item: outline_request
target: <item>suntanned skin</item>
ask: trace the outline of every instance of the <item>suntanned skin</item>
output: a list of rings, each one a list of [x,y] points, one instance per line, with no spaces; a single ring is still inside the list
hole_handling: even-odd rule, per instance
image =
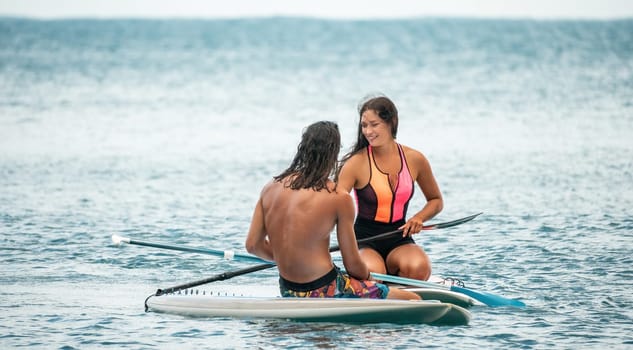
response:
[[[408,219],[402,227],[405,235],[412,235],[420,232],[425,221],[429,220],[443,209],[443,199],[438,185],[433,175],[429,162],[423,154],[409,147],[402,145],[411,175],[422,191],[427,201],[423,208]],[[417,279],[427,280],[431,274],[431,264],[430,260],[422,248],[416,244],[405,244],[394,249],[387,257],[386,261],[373,249],[365,248],[361,249],[361,256],[372,272],[387,273]],[[389,178],[392,188],[397,187],[397,180],[401,165],[398,149],[388,124],[379,117],[374,110],[365,110],[361,117],[361,126],[363,134],[371,146],[377,166],[382,172],[389,174]],[[340,172],[338,182],[339,191],[351,192],[352,188],[360,189],[366,186],[370,179],[369,160],[368,153],[364,150],[357,153],[347,160]]]
[[[330,232],[336,227],[338,242],[345,269],[350,276],[360,279],[367,279],[370,273],[359,253],[354,233],[353,224],[355,216],[355,210],[352,198],[348,192],[336,191],[334,183],[329,180],[328,185],[329,192],[325,189],[318,191],[310,189],[293,190],[284,185],[288,178],[278,182],[272,181],[265,186],[256,205],[245,245],[248,252],[267,260],[275,261],[281,276],[290,281],[298,283],[305,283],[313,281],[327,274],[333,267],[332,259],[329,252]],[[416,293],[390,288],[388,298],[407,299],[421,299]]]

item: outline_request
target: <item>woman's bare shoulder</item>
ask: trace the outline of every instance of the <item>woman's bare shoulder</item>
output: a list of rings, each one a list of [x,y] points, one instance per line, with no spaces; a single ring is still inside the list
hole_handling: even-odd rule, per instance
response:
[[[423,162],[423,163],[427,162],[427,158],[426,157],[422,152],[418,150],[405,145],[401,145],[406,158],[409,163],[418,163]]]

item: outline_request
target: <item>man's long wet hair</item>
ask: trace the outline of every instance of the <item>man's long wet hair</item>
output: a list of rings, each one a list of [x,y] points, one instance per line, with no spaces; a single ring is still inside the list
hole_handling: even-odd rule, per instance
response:
[[[362,99],[358,106],[358,115],[359,117],[357,135],[357,140],[350,150],[342,159],[341,163],[344,163],[356,153],[369,145],[369,144],[362,132],[361,118],[364,112],[368,110],[374,110],[378,116],[390,126],[392,135],[395,140],[398,128],[398,111],[394,103],[387,97],[381,94],[373,94]]]
[[[340,134],[336,123],[328,121],[320,121],[306,127],[303,132],[301,141],[297,148],[295,156],[290,166],[280,174],[274,177],[274,181],[281,182],[288,177],[290,182],[285,185],[293,190],[304,189],[312,189],[316,191],[324,189],[329,190],[327,186],[329,177],[337,172],[337,159],[340,148]]]

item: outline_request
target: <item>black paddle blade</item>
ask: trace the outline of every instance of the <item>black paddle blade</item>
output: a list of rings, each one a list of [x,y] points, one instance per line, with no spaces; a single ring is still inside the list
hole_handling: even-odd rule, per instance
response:
[[[472,220],[484,212],[479,213],[462,218],[451,221],[428,225],[423,226],[422,230],[429,230],[446,228],[456,226],[467,222]],[[386,232],[378,234],[374,236],[369,237],[357,240],[357,243],[361,243],[365,242],[374,241],[387,238],[398,234],[402,234],[404,230],[396,230],[394,231]],[[340,246],[337,245],[330,247],[329,252],[335,252],[340,250]]]
[[[426,226],[423,227],[423,230],[427,230],[436,229],[446,228],[459,225],[472,220],[483,213],[484,212],[481,212],[476,214],[452,221],[439,223]]]

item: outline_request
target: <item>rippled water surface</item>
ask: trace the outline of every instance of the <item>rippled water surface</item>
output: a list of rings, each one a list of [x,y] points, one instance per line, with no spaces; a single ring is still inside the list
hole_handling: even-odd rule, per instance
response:
[[[633,51],[631,21],[514,21],[438,19],[379,21],[327,21],[300,19],[272,19],[209,21],[36,21],[1,18],[0,24],[0,348],[366,348],[369,344],[389,348],[606,348],[632,348],[633,298]],[[200,319],[144,312],[143,300],[155,290],[248,266],[207,256],[134,246],[113,246],[112,233],[150,241],[241,251],[253,207],[263,184],[289,164],[304,125],[323,119],[339,122],[346,150],[354,140],[357,100],[371,91],[382,91],[394,99],[401,113],[398,140],[427,154],[445,198],[445,210],[433,221],[445,221],[484,211],[475,221],[454,228],[425,232],[417,238],[431,256],[435,274],[462,278],[469,288],[521,299],[529,305],[526,309],[474,307],[471,325],[463,327],[438,327],[422,325],[353,325],[262,320]],[[201,288],[246,293],[276,285],[276,270],[270,269]],[[423,205],[419,190],[411,207]]]

